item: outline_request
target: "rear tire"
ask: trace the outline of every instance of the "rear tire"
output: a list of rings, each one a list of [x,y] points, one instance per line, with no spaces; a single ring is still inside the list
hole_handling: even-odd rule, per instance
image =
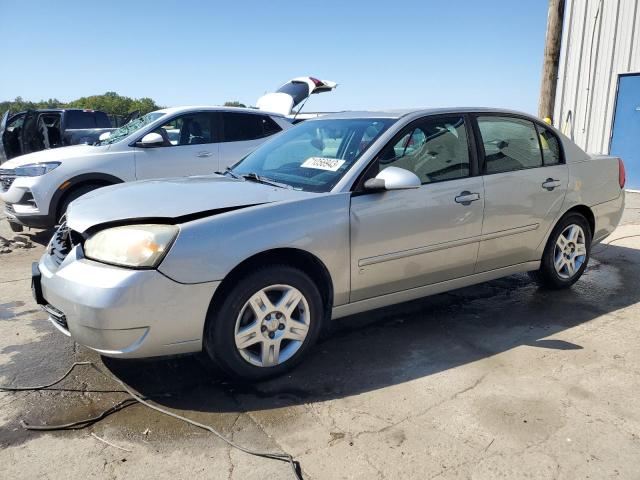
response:
[[[541,287],[551,289],[560,289],[569,288],[579,279],[586,269],[590,256],[592,234],[590,226],[586,218],[578,213],[569,213],[560,219],[554,228],[546,244],[539,270],[528,273]]]
[[[318,288],[310,277],[302,271],[289,265],[278,264],[265,266],[239,279],[234,286],[225,292],[220,301],[212,304],[208,312],[204,335],[204,348],[209,357],[228,375],[252,381],[259,381],[285,373],[299,363],[316,341],[321,330],[324,317],[322,298]]]

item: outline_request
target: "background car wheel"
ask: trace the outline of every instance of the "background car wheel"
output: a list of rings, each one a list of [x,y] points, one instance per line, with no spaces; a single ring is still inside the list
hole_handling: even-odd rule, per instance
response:
[[[262,268],[240,279],[224,296],[218,305],[213,304],[209,312],[205,329],[205,351],[227,374],[249,380],[260,380],[286,372],[300,361],[315,342],[321,329],[324,315],[320,292],[308,275],[296,268],[286,265],[274,265]]]
[[[583,215],[576,213],[570,213],[559,221],[549,238],[542,257],[540,269],[534,272],[530,272],[531,277],[543,287],[553,289],[567,288],[574,284],[581,276],[586,268],[589,260],[592,236],[590,225]]]
[[[60,221],[65,214],[70,203],[84,195],[89,193],[92,191],[105,186],[100,184],[82,184],[73,188],[64,196],[62,201],[58,209],[56,219],[58,224],[60,224]]]

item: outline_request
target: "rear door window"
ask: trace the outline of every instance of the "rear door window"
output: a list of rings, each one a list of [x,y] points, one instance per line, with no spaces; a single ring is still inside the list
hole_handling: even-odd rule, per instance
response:
[[[222,112],[223,122],[223,142],[249,141],[265,137],[271,135],[280,131],[281,129],[271,118],[265,115],[236,112]]]
[[[512,117],[490,116],[478,116],[477,120],[485,155],[485,173],[489,174],[513,171],[538,167],[542,167],[542,156],[536,128],[533,122],[526,120]]]

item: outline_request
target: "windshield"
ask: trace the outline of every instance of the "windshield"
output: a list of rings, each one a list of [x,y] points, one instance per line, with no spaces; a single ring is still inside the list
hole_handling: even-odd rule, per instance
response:
[[[340,119],[307,121],[280,134],[264,144],[232,168],[232,173],[239,175],[256,174],[267,179],[291,186],[296,189],[313,192],[328,192],[351,167],[372,142],[395,121],[391,119],[366,118],[368,119]]]
[[[135,119],[111,132],[110,136],[108,138],[97,143],[97,145],[107,145],[115,143],[135,132],[165,115],[165,113],[159,112],[151,112],[141,117]]]

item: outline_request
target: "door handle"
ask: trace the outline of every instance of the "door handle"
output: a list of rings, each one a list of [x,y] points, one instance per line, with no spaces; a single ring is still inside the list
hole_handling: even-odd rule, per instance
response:
[[[547,178],[545,182],[543,184],[542,182],[542,187],[548,190],[548,191],[552,191],[554,188],[559,187],[561,186],[561,182],[552,178]]]
[[[455,202],[466,206],[471,204],[471,202],[476,201],[480,199],[480,197],[479,193],[473,193],[468,191],[464,191],[459,194],[459,195],[455,197]]]
[[[196,154],[196,157],[203,158],[209,157],[213,155],[213,153],[211,152],[205,151],[201,151]]]

